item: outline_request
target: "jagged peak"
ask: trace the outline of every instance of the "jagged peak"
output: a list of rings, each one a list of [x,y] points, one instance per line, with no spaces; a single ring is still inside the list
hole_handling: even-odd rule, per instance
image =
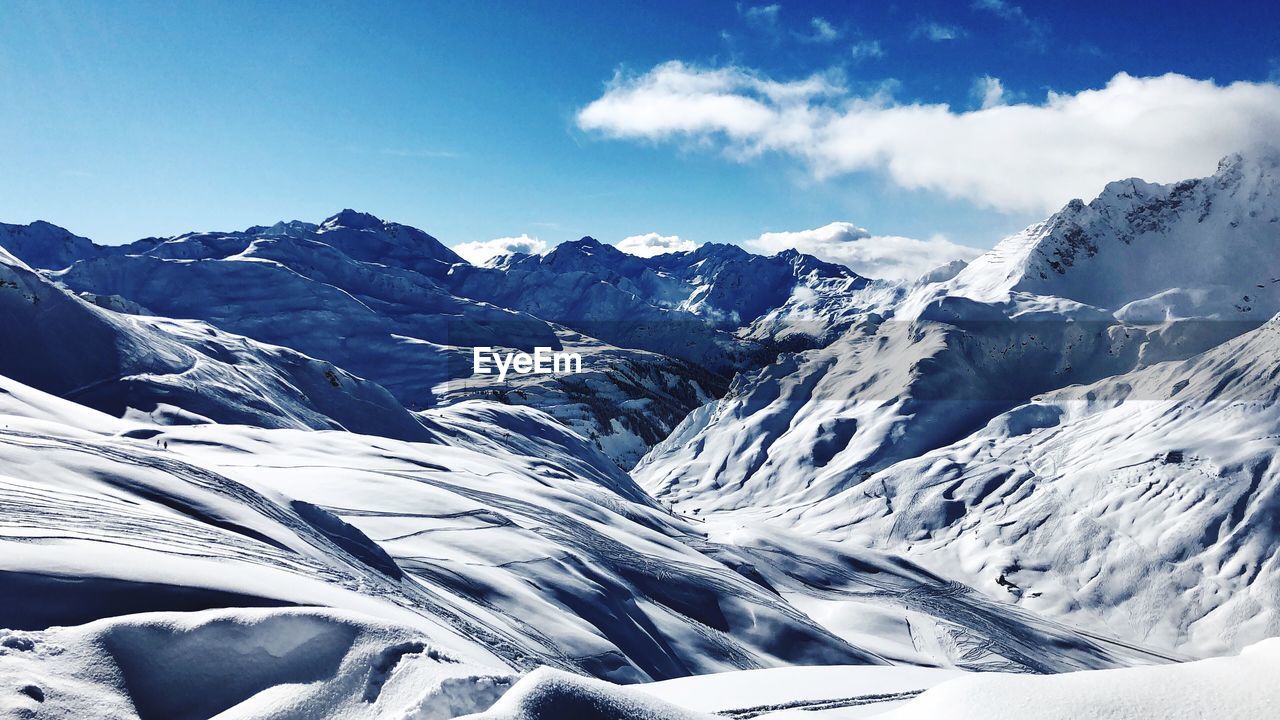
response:
[[[1108,182],[1097,197],[1087,203],[1079,198],[1072,199],[1045,222],[1049,224],[1084,213],[1090,208],[1114,205],[1118,203],[1133,204],[1159,200],[1171,192],[1185,192],[1204,183],[1212,183],[1212,187],[1227,189],[1239,186],[1249,178],[1259,185],[1280,185],[1280,147],[1269,144],[1258,144],[1248,149],[1231,153],[1220,159],[1215,172],[1207,177],[1187,179],[1171,183],[1157,183],[1134,177]]]
[[[281,220],[270,226],[257,225],[247,228],[244,232],[248,235],[258,236],[265,235],[292,235],[316,232],[319,228],[318,224],[297,220],[285,221]]]
[[[348,208],[324,220],[319,227],[323,230],[333,228],[369,229],[385,225],[383,220],[371,214],[354,210]]]
[[[1246,170],[1274,170],[1280,167],[1280,147],[1270,144],[1258,144],[1248,149],[1229,154],[1219,161],[1216,175],[1222,176],[1232,174],[1237,171]]]
[[[595,255],[599,253],[608,253],[612,251],[623,254],[613,246],[601,242],[592,236],[584,236],[576,240],[563,242],[556,246],[547,256],[558,255],[563,256],[567,253],[571,253],[583,255]]]
[[[797,277],[814,273],[824,277],[861,278],[856,272],[843,265],[823,260],[815,256],[801,252],[794,248],[786,248],[773,256],[788,263],[792,266]]]
[[[708,242],[700,245],[692,251],[695,257],[708,257],[712,256],[725,257],[742,257],[752,254],[738,245],[730,243],[722,243]]]

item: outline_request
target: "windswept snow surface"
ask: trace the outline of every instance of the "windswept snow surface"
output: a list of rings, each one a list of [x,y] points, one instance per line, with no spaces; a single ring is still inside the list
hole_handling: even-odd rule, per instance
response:
[[[995,597],[1146,646],[1198,656],[1226,653],[1280,632],[1280,580],[1277,576],[1277,430],[1274,406],[1280,386],[1275,364],[1280,354],[1280,283],[1280,155],[1264,152],[1227,158],[1213,177],[1168,185],[1126,181],[1112,184],[1091,203],[1074,202],[1050,219],[1010,238],[951,277],[914,286],[886,313],[866,313],[828,347],[783,356],[758,372],[739,375],[724,398],[694,412],[639,464],[632,475],[651,492],[683,512],[775,524],[832,539],[903,554]]]
[[[800,718],[859,717],[876,715],[912,698],[927,688],[966,674],[955,670],[909,667],[827,666],[823,667],[796,667],[730,672],[676,679],[641,685],[637,689],[691,710],[740,718],[759,717],[768,718],[795,717]],[[827,706],[835,706],[838,710],[822,711]]]
[[[1030,717],[1045,720],[1077,720],[1082,717],[1109,720],[1259,720],[1280,714],[1280,685],[1274,681],[1280,673],[1280,640],[1272,639],[1244,649],[1239,656],[1209,659],[1184,664],[1096,671],[1044,676],[975,674],[941,684],[903,706],[880,716],[883,720],[930,720],[943,717],[959,720],[1023,720]]]
[[[873,475],[868,481],[881,492],[871,498],[855,487],[796,512],[801,528],[885,546],[912,546],[912,556],[930,555],[979,587],[1053,617],[1065,618],[1155,647],[1179,648],[1203,655],[1219,654],[1280,633],[1280,536],[1275,529],[1280,506],[1280,410],[1280,315],[1262,327],[1189,360],[1167,362],[1094,383],[1049,393],[999,416],[970,437]],[[898,505],[894,513],[885,513],[887,501]]]
[[[1028,720],[1077,720],[1084,718],[1104,720],[1261,720],[1280,712],[1280,686],[1273,681],[1280,670],[1280,640],[1270,640],[1245,649],[1240,655],[1181,664],[1043,675],[950,672],[912,668],[841,667],[790,668],[714,674],[623,689],[553,671],[539,671],[523,677],[490,711],[473,716],[477,720],[557,720],[570,717],[582,720],[709,720],[716,717],[769,720],[877,718],[881,720]]]
[[[502,679],[540,666],[627,683],[721,671],[791,665],[912,663],[1025,670],[1107,667],[1162,659],[1003,607],[904,561],[873,552],[856,553],[772,531],[731,545],[659,507],[593,446],[537,410],[474,401],[421,414],[436,444],[412,443],[356,434],[213,424],[162,426],[111,417],[5,379],[0,384],[0,602],[9,636],[0,669],[47,694],[39,704],[48,717],[72,717],[99,695],[123,717],[195,717],[234,706],[238,717],[342,717],[380,714],[351,698],[394,680],[392,657],[412,655],[416,674],[396,703],[448,681],[466,698],[495,698]],[[848,622],[825,624],[802,610],[805,596],[835,613],[867,611],[871,620],[851,630]],[[445,668],[423,648],[432,648],[467,667]],[[220,680],[231,665],[244,670],[233,683]],[[182,688],[185,700],[165,695],[165,688]]]
[[[280,610],[244,609],[172,613],[149,613],[97,621],[75,627],[0,633],[0,677],[8,681],[0,707],[16,718],[139,718],[143,720],[200,720],[208,718],[449,718],[485,709],[510,688],[515,678],[436,647],[424,632],[348,612],[310,608]]]

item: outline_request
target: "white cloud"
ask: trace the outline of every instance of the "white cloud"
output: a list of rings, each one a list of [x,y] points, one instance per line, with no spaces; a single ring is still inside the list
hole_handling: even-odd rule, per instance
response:
[[[744,161],[771,151],[800,158],[818,179],[854,172],[877,171],[902,188],[929,190],[1007,211],[1050,211],[1075,197],[1092,198],[1109,181],[1136,176],[1165,183],[1212,173],[1221,156],[1280,136],[1280,85],[1239,81],[1225,86],[1176,74],[1142,78],[1119,73],[1103,87],[1074,94],[1049,92],[1041,103],[1023,102],[958,112],[944,104],[900,103],[884,91],[868,96],[851,95],[831,73],[783,83],[743,68],[700,69],[673,60],[638,76],[616,76],[602,97],[578,111],[579,127],[618,139],[674,140],[723,149],[732,158]]]
[[[965,30],[957,26],[943,24],[933,21],[925,21],[917,25],[912,33],[912,37],[922,37],[934,42],[941,42],[953,40],[967,35]]]
[[[981,104],[982,110],[1005,104],[1005,92],[1002,82],[997,78],[989,76],[983,76],[975,80],[971,93]]]
[[[627,237],[617,243],[616,247],[622,251],[640,257],[650,257],[666,253],[689,251],[696,249],[698,243],[683,239],[676,235],[664,236],[654,232]]]
[[[863,40],[852,45],[850,49],[852,57],[856,60],[875,58],[879,58],[883,56],[884,52],[880,43],[878,40]]]
[[[777,4],[769,4],[771,5],[743,7],[739,4],[739,11],[750,24],[762,29],[771,30],[776,30],[781,6]]]
[[[489,259],[501,255],[516,253],[533,254],[541,254],[548,248],[545,241],[523,234],[515,237],[505,237],[484,241],[475,241],[458,244],[451,247],[455,252],[469,262],[475,264],[480,264]]]
[[[812,17],[810,23],[812,30],[811,34],[802,37],[804,41],[819,43],[826,43],[833,42],[841,36],[841,32],[827,20],[821,17]]]
[[[924,240],[895,236],[874,236],[866,230],[848,222],[834,222],[820,228],[790,232],[765,233],[758,238],[744,243],[746,248],[757,253],[772,254],[791,248],[827,261],[844,265],[863,276],[898,280],[914,280],[929,271],[954,260],[969,261],[981,254],[981,250],[953,243],[940,236]]]

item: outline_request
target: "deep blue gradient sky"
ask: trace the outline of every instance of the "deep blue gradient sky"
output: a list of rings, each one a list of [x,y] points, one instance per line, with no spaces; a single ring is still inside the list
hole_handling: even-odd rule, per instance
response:
[[[900,189],[873,171],[817,180],[792,158],[769,154],[741,162],[685,145],[611,140],[577,128],[574,114],[602,94],[617,70],[638,74],[671,59],[706,67],[741,66],[783,81],[835,68],[853,90],[890,83],[896,98],[973,109],[975,78],[997,76],[1011,97],[1043,102],[1047,89],[1067,93],[1102,87],[1119,70],[1139,76],[1176,72],[1198,79],[1268,81],[1280,75],[1277,4],[1182,2],[1027,2],[1003,14],[957,2],[782,2],[774,14],[731,2],[430,2],[414,3],[0,2],[0,222],[46,219],[105,243],[197,229],[234,229],[293,218],[316,221],[347,206],[417,226],[452,244],[527,233],[554,243],[588,234],[610,241],[651,230],[701,241],[742,242],[766,231],[797,230],[846,219],[879,233],[923,237],[939,234],[980,247],[1036,218],[1035,213],[999,211],[929,191]],[[839,37],[815,42],[813,17],[825,18]],[[878,41],[881,57],[854,59],[851,46]],[[954,40],[931,41],[928,24],[959,28]]]

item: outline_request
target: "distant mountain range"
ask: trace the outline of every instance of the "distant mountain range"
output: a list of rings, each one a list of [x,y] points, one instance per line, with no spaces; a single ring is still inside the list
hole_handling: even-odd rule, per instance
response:
[[[822,288],[837,280],[844,288],[867,283],[847,269],[791,252],[768,258],[749,254],[733,245],[705,245],[694,252],[641,260],[589,238],[562,245],[544,257],[505,257],[502,267],[473,267],[425,232],[346,209],[317,225],[297,221],[222,233],[193,233],[170,238],[147,238],[124,246],[100,246],[51,224],[0,225],[0,245],[93,303],[128,313],[200,320],[258,341],[288,347],[337,365],[385,387],[403,405],[416,411],[481,393],[515,404],[526,404],[546,410],[592,438],[624,467],[630,467],[692,409],[722,393],[734,371],[767,363],[773,353],[767,341],[737,337],[734,331],[787,302],[800,289]],[[497,384],[471,378],[471,347],[566,347],[591,356],[580,377],[554,379],[528,377]],[[116,413],[117,405],[86,403]]]

